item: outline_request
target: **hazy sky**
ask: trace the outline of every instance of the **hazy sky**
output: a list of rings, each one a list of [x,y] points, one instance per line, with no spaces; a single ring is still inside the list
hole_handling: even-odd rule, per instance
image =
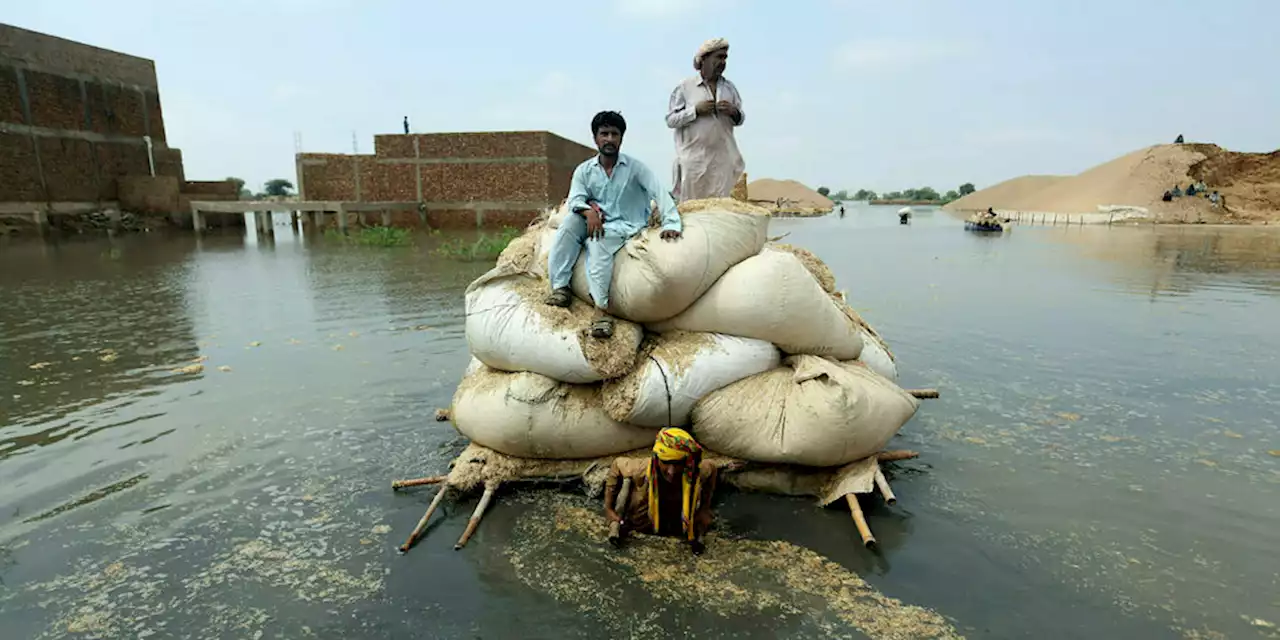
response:
[[[623,148],[669,177],[673,140],[663,121],[669,93],[681,77],[692,74],[691,57],[702,40],[722,35],[732,43],[727,74],[743,93],[747,122],[737,133],[751,177],[795,178],[814,186],[891,190],[928,184],[944,191],[968,180],[982,186],[1027,173],[1073,173],[1144,145],[1171,141],[1179,133],[1234,149],[1259,151],[1280,148],[1280,0],[1090,0],[1030,2],[1026,0],[798,0],[791,4],[750,0],[444,1],[267,0],[206,2],[76,1],[5,2],[4,22],[156,60],[169,143],[183,149],[189,179],[216,179],[235,174],[256,185],[273,176],[294,177],[294,132],[300,132],[305,152],[351,152],[353,130],[361,152],[371,152],[374,133],[399,133],[406,114],[416,132],[543,129],[590,144],[589,119],[599,109],[621,110],[630,125]]]

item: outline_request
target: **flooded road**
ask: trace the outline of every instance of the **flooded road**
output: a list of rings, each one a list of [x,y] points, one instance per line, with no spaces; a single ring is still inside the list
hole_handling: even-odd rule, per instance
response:
[[[955,218],[926,210],[901,227],[892,208],[862,208],[841,219],[775,220],[770,231],[826,259],[856,308],[883,333],[898,357],[904,387],[940,387],[892,445],[923,453],[894,469],[899,505],[868,510],[881,552],[863,551],[846,511],[817,509],[809,500],[734,493],[720,501],[720,533],[706,553],[716,581],[681,579],[690,559],[651,543],[615,556],[603,550],[584,497],[551,489],[501,493],[469,547],[452,551],[476,497],[451,506],[408,556],[394,551],[424,511],[432,490],[392,494],[389,480],[442,472],[464,443],[432,414],[448,402],[467,361],[461,291],[486,265],[439,259],[426,236],[413,248],[347,247],[278,230],[274,243],[235,236],[125,238],[0,245],[0,613],[5,638],[112,637],[774,637],[785,635],[888,638],[928,632],[939,619],[968,637],[1278,638],[1280,607],[1280,234],[1272,230],[1198,227],[1021,228],[994,238],[963,232]]]

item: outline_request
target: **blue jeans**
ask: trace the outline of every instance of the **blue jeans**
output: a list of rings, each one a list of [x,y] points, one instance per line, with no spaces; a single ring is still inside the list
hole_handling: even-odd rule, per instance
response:
[[[549,255],[548,272],[553,290],[570,286],[574,266],[584,246],[587,252],[586,265],[589,292],[596,307],[602,310],[607,309],[615,254],[630,238],[606,227],[604,237],[600,239],[588,238],[587,225],[584,215],[569,213],[565,217],[556,233]]]

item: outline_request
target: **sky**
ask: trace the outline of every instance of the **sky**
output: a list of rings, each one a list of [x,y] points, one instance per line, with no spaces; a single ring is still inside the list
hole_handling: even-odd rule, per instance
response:
[[[692,55],[707,38],[726,37],[731,45],[727,75],[743,94],[746,121],[737,134],[750,177],[794,178],[814,187],[887,191],[928,185],[944,191],[970,181],[980,188],[1018,175],[1075,173],[1151,143],[1171,142],[1178,134],[1245,152],[1280,149],[1279,1],[1273,0],[1091,0],[1031,2],[1024,0],[796,0],[792,3],[740,0],[455,1],[303,0],[150,1],[44,0],[6,3],[4,22],[150,59],[156,62],[168,142],[183,150],[187,179],[245,178],[251,187],[274,177],[294,178],[295,133],[304,152],[352,152],[372,153],[374,133],[400,133],[407,114],[414,132],[546,130],[590,145],[589,119],[600,109],[618,110],[629,120],[623,150],[669,177],[674,142],[664,120],[669,95],[681,78],[692,75]]]

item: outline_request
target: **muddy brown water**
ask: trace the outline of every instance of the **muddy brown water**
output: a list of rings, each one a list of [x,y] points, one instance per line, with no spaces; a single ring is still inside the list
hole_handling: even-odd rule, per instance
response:
[[[898,356],[904,385],[941,388],[894,442],[923,456],[893,469],[897,507],[866,502],[880,551],[862,550],[845,509],[819,510],[808,500],[726,492],[718,506],[720,532],[702,569],[640,545],[618,559],[602,551],[589,526],[562,520],[595,506],[566,486],[502,492],[468,548],[452,550],[477,497],[449,506],[410,555],[395,553],[433,492],[392,493],[390,479],[440,472],[463,444],[432,412],[446,405],[466,362],[461,290],[486,267],[436,257],[430,236],[405,249],[347,247],[278,230],[275,242],[219,233],[0,244],[0,618],[5,638],[168,637],[907,637],[927,627],[873,625],[858,608],[895,600],[893,620],[944,620],[966,637],[1280,638],[1280,542],[1280,230],[1190,227],[1020,228],[998,237],[965,233],[956,219],[925,208],[903,227],[894,208],[851,207],[845,219],[775,220],[770,231],[823,257],[857,309],[881,331]],[[774,552],[807,568],[788,572],[766,561]],[[681,561],[715,583],[681,582]]]

